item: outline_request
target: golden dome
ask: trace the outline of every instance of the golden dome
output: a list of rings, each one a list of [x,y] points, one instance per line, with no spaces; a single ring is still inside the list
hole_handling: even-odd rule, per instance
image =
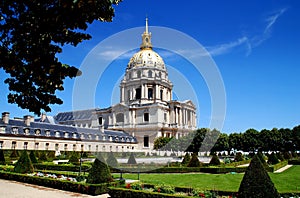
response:
[[[128,64],[127,69],[131,69],[135,67],[152,67],[165,70],[165,65],[163,60],[156,52],[149,48],[147,49],[143,49],[133,55]]]

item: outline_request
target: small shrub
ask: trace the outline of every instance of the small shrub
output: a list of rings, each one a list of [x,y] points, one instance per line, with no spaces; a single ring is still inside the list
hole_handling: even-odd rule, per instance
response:
[[[73,163],[71,164],[78,165],[80,163],[79,160],[79,154],[77,152],[73,152],[69,159],[69,163]]]
[[[284,159],[288,160],[292,158],[292,156],[290,152],[286,151],[286,153],[285,151],[283,155]]]
[[[5,160],[4,153],[2,149],[0,149],[0,164],[5,164]]]
[[[112,177],[110,171],[110,170],[101,154],[98,154],[89,172],[89,174],[86,182],[92,184],[98,184],[102,183],[111,182],[112,181]]]
[[[188,167],[200,167],[201,165],[201,164],[198,158],[197,153],[193,153],[192,156],[191,160],[190,161],[187,166]]]
[[[40,161],[47,161],[48,159],[47,158],[46,151],[41,151],[39,157],[40,155],[39,160]]]
[[[237,152],[234,159],[235,162],[244,161],[244,158],[241,152]]]
[[[209,163],[209,165],[215,166],[216,164],[216,166],[221,164],[221,163],[217,155],[214,154],[211,159]]]
[[[191,159],[191,157],[189,153],[186,153],[181,163],[182,165],[186,166],[189,162]]]
[[[255,155],[251,161],[249,166],[246,171],[239,188],[238,194],[238,198],[249,198],[260,197],[262,198],[267,197],[278,198],[280,197],[278,192],[270,178],[262,163],[258,156],[259,155]]]
[[[113,153],[111,151],[108,155],[108,158],[106,160],[107,165],[114,168],[118,167],[118,162]]]
[[[24,150],[21,155],[19,159],[16,163],[14,168],[14,172],[21,173],[30,173],[34,172],[34,168],[31,161],[29,156],[26,150]]]
[[[38,162],[35,155],[35,151],[31,150],[30,153],[30,155],[29,156],[32,163],[37,163]]]
[[[275,164],[279,163],[279,161],[275,153],[273,152],[269,155],[268,160],[268,162],[266,163],[274,165]]]
[[[133,154],[132,152],[128,160],[127,164],[137,164],[136,160],[134,156],[134,152]]]
[[[175,192],[175,188],[171,186],[167,185],[156,185],[158,186],[154,186],[154,192],[164,193],[169,194],[174,194]]]
[[[277,157],[280,161],[284,161],[285,160],[282,153],[280,152],[279,151],[276,155]]]

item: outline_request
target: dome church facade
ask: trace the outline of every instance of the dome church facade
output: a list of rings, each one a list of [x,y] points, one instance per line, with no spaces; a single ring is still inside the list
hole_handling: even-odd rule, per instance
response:
[[[146,18],[146,26],[145,31],[142,35],[142,43],[139,51],[132,56],[128,63],[124,77],[120,84],[120,103],[106,109],[101,109],[96,112],[100,126],[106,129],[117,130],[124,131],[137,138],[139,150],[153,149],[155,139],[159,137],[174,137],[179,138],[196,129],[196,110],[195,106],[191,100],[183,101],[172,100],[172,93],[173,85],[168,76],[168,72],[163,59],[160,55],[153,50],[151,39],[151,34],[148,30],[148,21]]]

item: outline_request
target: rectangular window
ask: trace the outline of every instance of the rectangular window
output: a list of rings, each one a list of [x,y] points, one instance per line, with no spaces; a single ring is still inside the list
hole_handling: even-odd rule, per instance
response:
[[[148,99],[153,99],[153,89],[152,88],[148,88]]]
[[[149,136],[144,136],[144,147],[148,148],[149,146]]]
[[[74,145],[73,143],[73,151],[74,151],[78,150],[75,148],[77,148],[75,143]]]
[[[0,149],[4,148],[3,147],[3,141],[0,141]]]
[[[167,122],[167,113],[164,113],[164,122]]]
[[[98,122],[99,120],[99,125],[103,125],[103,118],[101,117],[99,117]]]
[[[5,133],[6,129],[6,127],[5,126],[1,126],[0,129],[0,133]]]
[[[18,127],[13,127],[12,130],[12,134],[18,134]]]
[[[144,120],[145,122],[149,122],[149,113],[144,113]]]
[[[141,88],[137,88],[136,91],[136,99],[141,99]]]
[[[24,149],[27,150],[28,144],[28,142],[24,142]]]
[[[46,130],[45,133],[48,138],[50,135],[50,130]]]
[[[35,150],[38,150],[39,146],[39,143],[35,143]]]
[[[49,143],[46,143],[45,146],[45,150],[48,150],[49,148]]]
[[[16,142],[14,140],[12,143],[12,149],[15,149],[16,147]]]

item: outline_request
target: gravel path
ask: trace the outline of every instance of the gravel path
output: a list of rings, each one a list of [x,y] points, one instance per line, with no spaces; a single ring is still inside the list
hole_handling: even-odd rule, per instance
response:
[[[76,193],[49,188],[30,184],[22,183],[14,181],[4,180],[0,179],[0,198],[54,198],[52,197],[61,198],[105,198],[109,197],[108,194],[101,195],[97,196],[92,196]]]
[[[287,165],[273,172],[276,173],[280,173],[286,170],[291,167],[293,166],[291,165]]]

